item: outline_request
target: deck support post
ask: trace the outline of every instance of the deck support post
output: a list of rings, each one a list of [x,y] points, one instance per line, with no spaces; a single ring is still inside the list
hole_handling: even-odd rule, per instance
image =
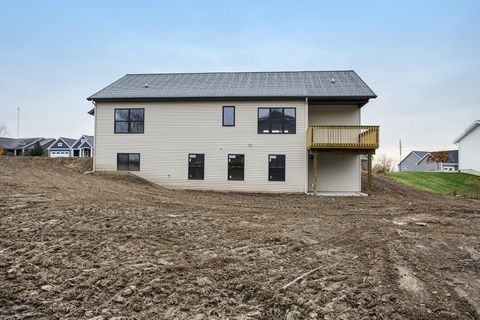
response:
[[[317,180],[318,162],[318,154],[319,153],[315,152],[313,154],[313,184],[314,194],[316,197],[317,193]]]
[[[372,155],[370,152],[368,155],[368,165],[367,182],[367,189],[368,195],[371,195],[372,183]]]

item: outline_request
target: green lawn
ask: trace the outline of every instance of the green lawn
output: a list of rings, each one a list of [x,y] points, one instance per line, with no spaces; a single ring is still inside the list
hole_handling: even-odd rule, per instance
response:
[[[473,197],[477,197],[480,192],[480,176],[476,176],[463,173],[428,172],[389,172],[387,175],[396,181],[423,190],[446,195],[454,193],[460,194]]]

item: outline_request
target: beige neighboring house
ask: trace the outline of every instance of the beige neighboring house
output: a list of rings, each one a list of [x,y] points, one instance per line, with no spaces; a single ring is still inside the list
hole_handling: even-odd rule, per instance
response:
[[[476,120],[453,142],[458,145],[459,151],[459,168],[460,172],[468,173],[478,175],[480,175],[480,120]]]
[[[354,71],[304,71],[298,72],[244,72],[160,74],[128,74],[88,98],[96,107],[88,113],[95,116],[95,142],[94,171],[127,171],[160,185],[170,188],[226,191],[261,192],[321,192],[358,193],[361,189],[360,154],[373,154],[378,146],[379,127],[361,125],[361,111],[363,106],[377,96]]]

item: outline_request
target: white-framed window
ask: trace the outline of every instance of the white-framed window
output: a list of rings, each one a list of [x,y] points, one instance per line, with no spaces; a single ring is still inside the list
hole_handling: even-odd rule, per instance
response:
[[[63,143],[62,142],[58,142],[58,146],[61,147],[63,146]]]

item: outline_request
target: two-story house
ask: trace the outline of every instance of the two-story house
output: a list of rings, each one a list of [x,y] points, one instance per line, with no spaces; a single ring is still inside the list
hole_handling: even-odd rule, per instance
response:
[[[88,98],[94,103],[95,131],[94,171],[128,171],[157,184],[170,188],[257,192],[359,192],[361,188],[360,154],[373,154],[378,147],[379,127],[361,125],[361,109],[375,94],[354,71],[307,71],[303,72],[250,72],[155,74],[128,74]]]

